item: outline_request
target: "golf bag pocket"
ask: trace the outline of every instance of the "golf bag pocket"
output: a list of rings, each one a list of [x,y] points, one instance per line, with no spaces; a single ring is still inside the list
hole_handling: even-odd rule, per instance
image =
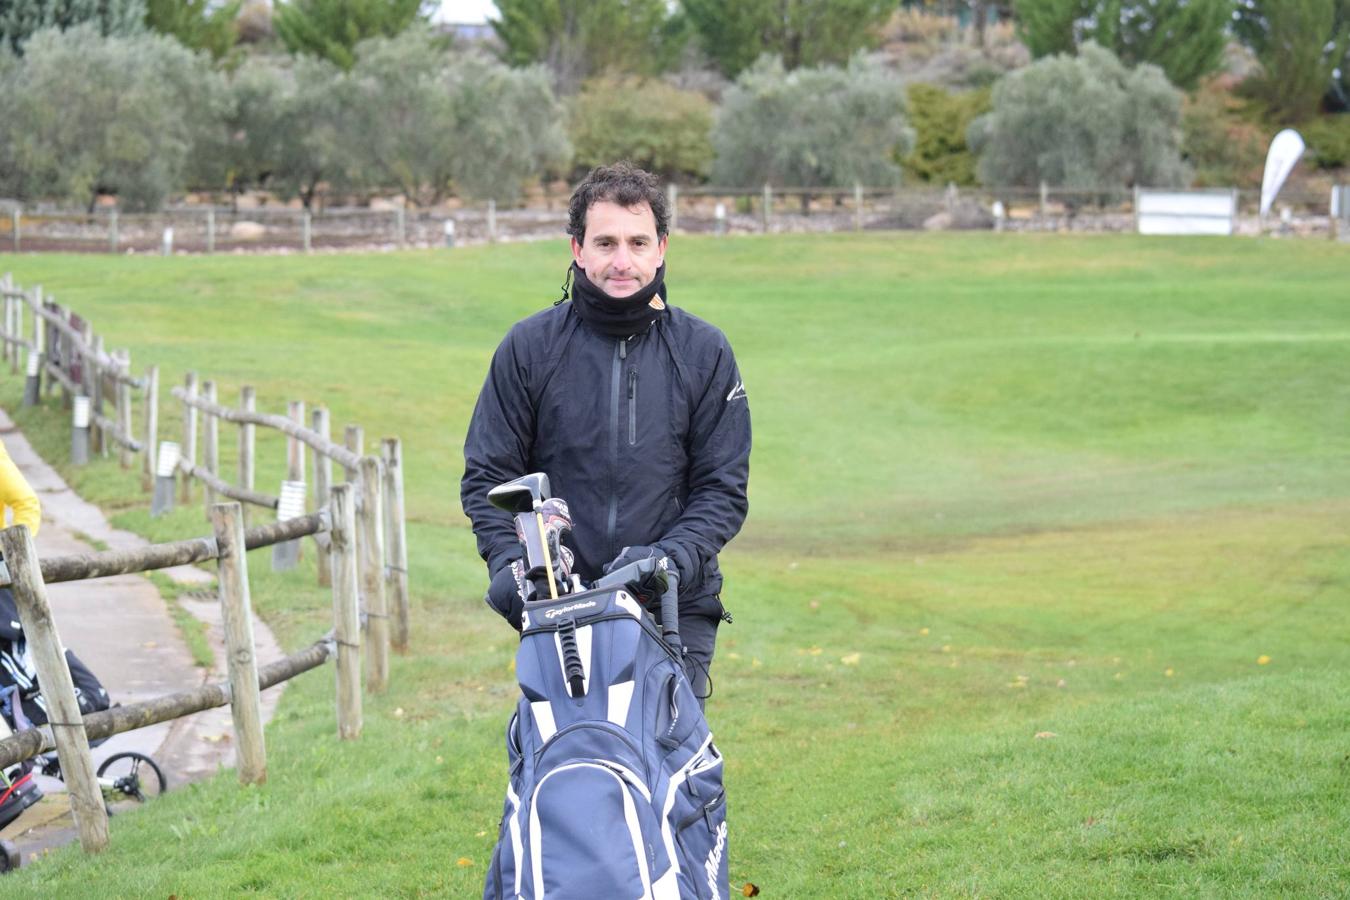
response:
[[[672,777],[664,806],[666,828],[673,831],[678,857],[682,862],[680,893],[682,897],[696,897],[702,900],[720,900],[724,897],[728,880],[726,845],[727,841],[726,796],[723,784],[723,758],[709,739],[686,765]]]
[[[666,852],[648,789],[634,772],[602,760],[579,760],[555,768],[539,780],[530,804],[529,823],[530,868],[526,876],[531,890],[523,895],[537,898],[589,900],[598,897],[678,898],[676,870]]]

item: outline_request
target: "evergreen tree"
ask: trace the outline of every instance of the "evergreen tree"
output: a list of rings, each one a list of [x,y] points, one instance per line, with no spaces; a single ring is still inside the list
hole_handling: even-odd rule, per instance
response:
[[[734,78],[763,54],[777,54],[786,69],[832,63],[845,64],[857,50],[873,46],[876,40],[876,30],[897,7],[893,0],[738,0],[682,0],[683,9],[705,52],[727,77]]]
[[[150,29],[173,37],[190,49],[207,51],[217,60],[223,58],[235,44],[236,36],[234,24],[243,0],[234,0],[218,5],[209,0],[145,0],[147,8],[145,22]]]
[[[31,35],[44,28],[56,28],[62,30],[87,22],[94,24],[102,35],[128,35],[142,30],[146,13],[145,0],[0,0],[0,41],[18,53]]]
[[[295,54],[309,54],[329,59],[343,69],[350,69],[355,61],[354,49],[357,43],[367,38],[396,36],[417,20],[425,18],[430,5],[427,0],[283,0],[277,0],[273,22],[277,33],[289,51]]]
[[[1088,40],[1111,50],[1127,65],[1150,62],[1162,68],[1171,82],[1188,90],[1194,88],[1203,76],[1219,68],[1227,38],[1226,31],[1234,0],[1015,0],[1019,32],[1035,58],[1073,51]]]
[[[666,47],[666,38],[671,31],[665,0],[494,0],[500,17],[491,23],[503,47],[502,60],[513,66],[543,65],[550,71],[556,91],[571,95],[584,80],[607,71],[654,75],[673,58],[674,48]]]
[[[1345,77],[1346,54],[1350,43],[1350,10],[1345,0],[1242,0],[1238,7],[1234,30],[1256,54],[1262,65],[1263,72],[1244,83],[1244,89],[1263,102],[1277,121],[1291,124],[1306,120],[1317,113],[1323,97],[1332,87],[1337,76]]]

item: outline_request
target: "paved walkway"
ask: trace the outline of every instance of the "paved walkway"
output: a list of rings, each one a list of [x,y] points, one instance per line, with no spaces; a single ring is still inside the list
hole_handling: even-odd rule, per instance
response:
[[[223,639],[213,573],[188,565],[164,571],[178,582],[198,587],[200,599],[183,598],[180,602],[194,615],[208,623],[208,636],[215,650],[216,666],[210,671],[196,666],[157,588],[141,574],[51,585],[47,590],[62,642],[84,660],[105,686],[114,702],[131,703],[225,679]],[[35,543],[40,557],[92,552],[98,549],[124,550],[148,546],[144,538],[112,527],[98,508],[78,497],[36,453],[5,412],[0,409],[0,439],[37,494],[42,506],[42,528]],[[116,736],[94,749],[95,765],[113,753],[132,749],[152,756],[166,772],[171,788],[214,774],[220,767],[233,767],[232,725],[227,707]],[[19,844],[26,865],[40,850],[76,839],[63,784],[45,777],[40,783],[48,797],[1,832],[0,836]],[[268,628],[255,618],[254,631],[260,665],[283,656]],[[269,720],[282,690],[280,686],[262,694],[264,720]],[[201,534],[211,529],[203,519]]]

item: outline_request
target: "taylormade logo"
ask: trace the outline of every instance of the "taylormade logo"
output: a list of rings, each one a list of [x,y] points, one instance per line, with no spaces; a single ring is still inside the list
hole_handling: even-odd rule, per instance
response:
[[[726,398],[727,402],[730,402],[737,399],[742,399],[748,397],[743,382],[738,382],[728,394]]]
[[[551,619],[566,613],[582,609],[592,608],[598,605],[595,601],[589,601],[582,603],[577,603],[558,608],[550,609],[545,612],[545,617]]]
[[[719,878],[720,866],[725,846],[727,835],[727,825],[724,820],[718,828],[716,841],[705,863],[705,872],[710,893],[714,897],[721,896],[719,889]]]

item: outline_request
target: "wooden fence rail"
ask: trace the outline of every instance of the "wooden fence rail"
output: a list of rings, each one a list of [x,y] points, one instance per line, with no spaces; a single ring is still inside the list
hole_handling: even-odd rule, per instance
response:
[[[102,789],[96,778],[88,742],[227,704],[231,707],[240,782],[248,784],[266,780],[266,755],[258,692],[337,658],[337,731],[340,739],[355,739],[361,732],[360,685],[351,675],[360,669],[361,640],[355,602],[358,593],[357,540],[353,485],[333,485],[324,511],[245,531],[239,502],[219,503],[210,508],[214,536],[136,550],[38,559],[27,527],[20,524],[0,531],[0,543],[24,632],[51,719],[46,726],[22,730],[0,741],[0,768],[55,748],[67,787],[80,841],[86,852],[99,852],[108,845],[108,824]],[[59,634],[46,596],[47,572],[53,581],[100,577],[213,558],[219,562],[218,585],[226,636],[229,681],[132,704],[81,717]],[[302,651],[259,668],[252,629],[246,550],[326,532],[331,551],[335,625],[330,634]]]

